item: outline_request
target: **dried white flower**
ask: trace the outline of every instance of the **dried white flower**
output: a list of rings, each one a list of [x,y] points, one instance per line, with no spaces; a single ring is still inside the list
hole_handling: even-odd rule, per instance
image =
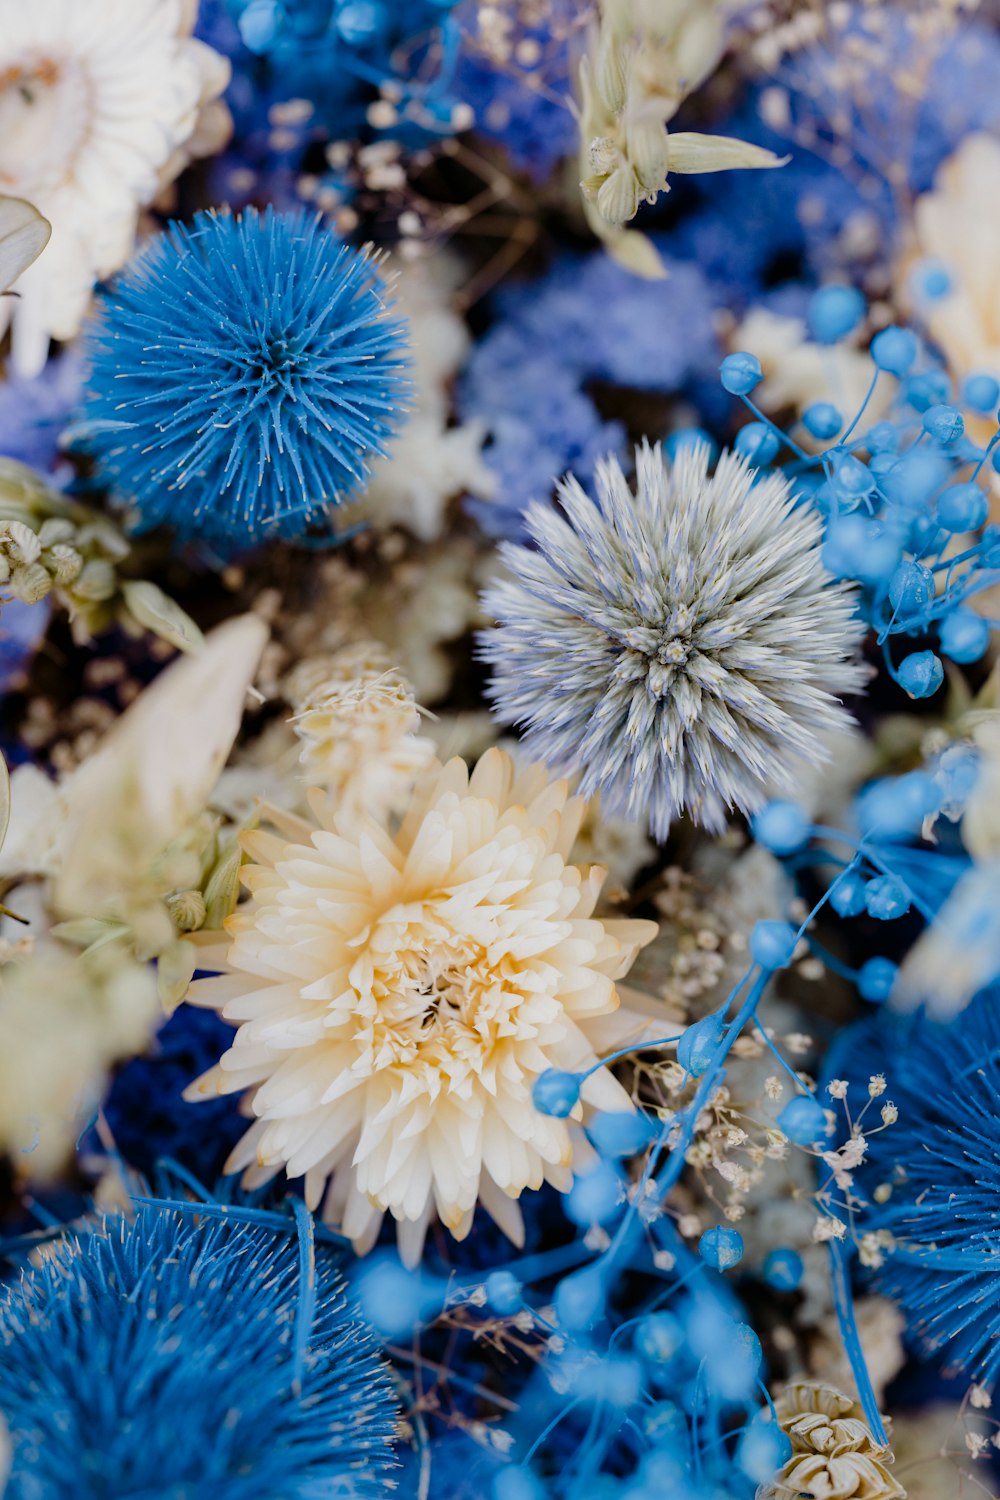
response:
[[[13,362],[23,374],[35,374],[44,363],[50,337],[67,340],[79,330],[94,282],[121,267],[132,250],[139,211],[185,164],[184,146],[195,134],[201,108],[223,92],[230,74],[227,61],[190,35],[197,6],[177,0],[32,0],[5,5],[0,32],[0,179],[13,193],[30,201],[52,224],[52,238],[45,252],[18,280],[19,301],[0,301],[0,330],[14,317]],[[213,150],[220,142],[215,133],[205,145]]]
[[[257,1120],[230,1159],[229,1170],[249,1169],[248,1181],[259,1182],[282,1170],[305,1179],[306,1198],[363,1250],[372,1245],[386,1210],[400,1221],[400,1249],[409,1261],[417,1259],[432,1211],[459,1238],[467,1233],[478,1200],[515,1242],[523,1235],[517,1196],[547,1179],[563,1190],[570,1185],[574,1146],[569,1121],[538,1113],[532,1102],[533,1081],[549,1067],[576,1073],[594,1067],[602,1050],[639,1037],[645,1024],[622,1011],[616,981],[657,929],[649,922],[598,920],[592,915],[604,873],[566,863],[585,805],[536,767],[516,776],[510,757],[491,749],[470,775],[464,762],[435,763],[422,778],[398,828],[328,812],[317,798],[321,827],[281,816],[278,834],[251,832],[244,843],[254,862],[242,872],[254,899],[228,920],[232,942],[202,959],[224,976],[194,984],[189,998],[242,1023],[230,1052],[188,1092],[192,1099],[246,1090]],[[581,1086],[582,1105],[627,1110],[630,1100],[608,1070],[598,1068]]]

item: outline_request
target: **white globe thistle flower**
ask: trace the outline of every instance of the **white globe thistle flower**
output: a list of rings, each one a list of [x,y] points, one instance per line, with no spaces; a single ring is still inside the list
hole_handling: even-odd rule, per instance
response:
[[[433,742],[417,733],[421,718],[412,687],[392,665],[388,654],[376,643],[358,643],[327,658],[304,662],[294,674],[289,689],[298,696],[297,713],[291,722],[301,743],[299,760],[308,785],[327,789],[338,812],[368,812],[379,819],[404,806],[419,774],[435,756]]]
[[[418,784],[399,826],[332,813],[323,798],[313,799],[321,825],[277,815],[278,831],[244,835],[251,862],[242,872],[253,899],[226,922],[232,945],[202,954],[201,967],[225,971],[191,986],[190,1001],[215,1008],[240,1027],[230,1051],[187,1091],[193,1099],[247,1090],[255,1122],[226,1165],[254,1185],[280,1172],[305,1179],[306,1200],[364,1251],[373,1245],[386,1210],[400,1222],[400,1253],[415,1263],[433,1211],[458,1239],[468,1232],[478,1200],[515,1243],[524,1234],[516,1198],[547,1180],[563,1191],[571,1186],[575,1131],[585,1108],[631,1109],[629,1097],[598,1059],[603,1051],[640,1040],[647,1023],[623,1010],[616,982],[657,930],[653,922],[594,918],[604,871],[567,862],[585,805],[536,766],[517,775],[510,757],[492,748],[470,774],[464,761],[435,762]],[[532,1085],[549,1068],[588,1075],[568,1120],[543,1114],[533,1106]]]
[[[607,812],[647,821],[654,838],[664,839],[673,820],[684,811],[713,832],[723,829],[729,810],[751,812],[776,790],[794,790],[797,763],[813,764],[828,757],[823,737],[849,721],[837,697],[860,688],[862,671],[849,660],[862,632],[847,586],[832,581],[820,561],[820,518],[792,501],[786,479],[778,472],[759,479],[742,458],[725,453],[711,476],[706,445],[685,446],[671,467],[660,450],[647,444],[637,451],[637,485],[634,497],[616,460],[598,466],[596,504],[571,477],[559,489],[564,516],[537,503],[528,509],[527,524],[536,548],[507,545],[502,549],[511,577],[488,588],[483,605],[500,626],[483,637],[482,653],[495,669],[489,691],[500,720],[523,728],[527,751],[562,773],[580,773],[583,796],[600,793]]]
[[[0,176],[4,189],[31,202],[52,224],[52,238],[45,252],[17,281],[18,298],[0,302],[0,332],[13,317],[13,363],[22,375],[34,375],[44,364],[50,337],[65,340],[76,334],[85,315],[93,283],[120,268],[132,251],[139,212],[182,168],[202,110],[225,89],[230,71],[226,60],[190,35],[198,6],[186,0],[32,0],[5,5],[0,35]]]

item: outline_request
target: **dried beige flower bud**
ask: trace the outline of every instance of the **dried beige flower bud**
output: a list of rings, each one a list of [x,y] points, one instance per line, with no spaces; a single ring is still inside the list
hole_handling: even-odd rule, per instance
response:
[[[46,563],[55,583],[61,587],[66,587],[78,578],[83,568],[83,559],[80,553],[73,547],[61,542],[50,547],[47,552]]]
[[[39,562],[33,562],[27,566],[18,565],[12,569],[8,585],[13,596],[25,603],[37,603],[51,591],[52,580],[46,568]]]
[[[801,1495],[823,1496],[823,1500],[905,1500],[906,1493],[888,1470],[894,1459],[890,1447],[875,1440],[858,1403],[832,1386],[810,1382],[796,1382],[788,1386],[775,1405],[778,1422],[792,1443],[792,1454],[773,1481],[758,1488],[756,1500],[794,1500]]]
[[[203,925],[206,913],[205,901],[201,892],[194,888],[176,892],[167,898],[166,903],[170,916],[178,930],[184,932],[196,931]]]

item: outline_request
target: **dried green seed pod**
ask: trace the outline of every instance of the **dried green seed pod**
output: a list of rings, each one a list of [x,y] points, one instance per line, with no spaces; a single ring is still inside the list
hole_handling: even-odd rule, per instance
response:
[[[202,893],[194,888],[176,892],[167,898],[166,903],[170,915],[177,929],[183,932],[195,931],[203,925],[206,913],[206,905]]]
[[[50,592],[52,585],[52,578],[42,563],[34,562],[26,566],[20,565],[13,568],[7,585],[14,597],[25,603],[37,603]]]

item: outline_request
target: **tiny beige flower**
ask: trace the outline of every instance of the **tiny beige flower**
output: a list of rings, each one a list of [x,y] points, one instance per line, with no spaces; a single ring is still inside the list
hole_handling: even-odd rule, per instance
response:
[[[778,1422],[792,1443],[792,1454],[773,1481],[758,1488],[757,1500],[796,1500],[803,1496],[816,1500],[905,1500],[906,1492],[888,1471],[894,1457],[890,1448],[876,1441],[857,1402],[832,1386],[804,1381],[790,1384],[776,1403]]]
[[[349,646],[332,656],[302,663],[290,680],[290,692],[298,698],[297,713],[292,722],[301,743],[300,760],[307,784],[327,790],[339,812],[367,812],[379,818],[404,806],[417,777],[435,755],[432,741],[417,734],[421,719],[412,687],[392,664],[386,651],[376,643],[367,642]]]

